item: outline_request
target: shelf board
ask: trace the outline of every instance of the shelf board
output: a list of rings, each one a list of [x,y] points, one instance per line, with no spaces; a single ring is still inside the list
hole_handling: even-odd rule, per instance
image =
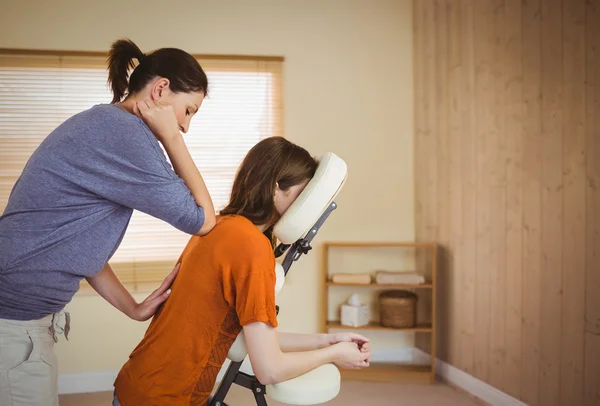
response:
[[[415,327],[411,328],[404,328],[400,329],[381,326],[380,324],[372,321],[369,325],[357,327],[347,326],[342,325],[339,321],[327,321],[327,329],[334,329],[357,330],[381,330],[392,331],[409,332],[432,333],[432,324],[420,324]]]
[[[430,248],[436,245],[434,242],[361,242],[351,241],[347,242],[339,241],[331,241],[322,243],[326,247],[402,247],[411,248],[426,247]]]
[[[368,284],[352,283],[337,283],[329,281],[325,283],[327,286],[352,287],[371,287],[394,288],[402,288],[425,289],[430,289],[434,286],[430,283],[418,284],[382,284],[372,283]]]
[[[342,379],[360,381],[387,382],[418,383],[434,383],[435,377],[431,366],[404,365],[399,365],[384,363],[371,363],[370,367],[356,370],[348,370],[340,369]]]

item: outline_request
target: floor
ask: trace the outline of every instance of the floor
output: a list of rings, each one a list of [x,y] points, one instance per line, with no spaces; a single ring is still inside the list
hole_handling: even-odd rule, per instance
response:
[[[343,381],[340,393],[336,398],[322,405],[330,406],[373,405],[383,406],[387,405],[402,406],[416,405],[421,406],[481,406],[486,404],[442,383],[438,383],[434,385],[417,385]],[[112,393],[95,393],[91,394],[65,395],[60,397],[60,406],[112,406]],[[250,390],[234,385],[230,391],[226,400],[228,406],[252,406],[256,404]],[[283,406],[284,404],[267,399],[269,406]]]

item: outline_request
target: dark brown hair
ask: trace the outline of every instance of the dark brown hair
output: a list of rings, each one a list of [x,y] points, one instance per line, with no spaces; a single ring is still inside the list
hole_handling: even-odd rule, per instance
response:
[[[161,48],[147,55],[142,52],[138,46],[128,39],[122,39],[113,43],[110,50],[108,60],[108,67],[109,73],[108,82],[113,92],[113,98],[112,103],[116,103],[122,100],[124,96],[136,93],[145,87],[149,81],[156,77],[161,77],[170,80],[170,90],[177,93],[203,92],[206,97],[208,91],[208,78],[196,59],[185,51],[175,48]],[[135,68],[134,60],[139,62],[128,79],[128,70]]]
[[[274,205],[274,197],[277,183],[279,188],[285,191],[294,186],[311,179],[314,175],[318,164],[305,149],[281,137],[269,137],[256,144],[248,153],[239,168],[234,181],[229,204],[219,213],[223,215],[234,214],[244,216],[257,226],[277,221],[279,217]],[[271,229],[264,233],[271,238]]]

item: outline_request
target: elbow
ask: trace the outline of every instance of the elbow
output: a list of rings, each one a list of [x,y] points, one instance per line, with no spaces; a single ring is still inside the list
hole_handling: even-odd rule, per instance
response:
[[[269,385],[278,383],[286,379],[282,376],[283,370],[281,361],[281,357],[271,356],[267,362],[257,362],[252,365],[254,373],[259,382],[264,385]]]
[[[207,234],[215,227],[216,223],[216,216],[213,214],[209,215],[206,215],[205,219],[201,228],[195,235],[199,236],[203,236]]]
[[[255,375],[259,382],[264,385],[268,385],[275,384],[281,381],[278,378],[278,374],[273,370],[261,370],[259,371],[255,371]]]

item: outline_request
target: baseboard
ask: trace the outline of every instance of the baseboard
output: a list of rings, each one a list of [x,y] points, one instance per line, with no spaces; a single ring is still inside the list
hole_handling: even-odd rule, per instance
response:
[[[493,406],[528,406],[527,404],[509,395],[486,383],[455,367],[436,358],[436,374],[446,381],[458,387]],[[431,357],[427,353],[418,349],[414,349],[415,353],[417,357]]]

